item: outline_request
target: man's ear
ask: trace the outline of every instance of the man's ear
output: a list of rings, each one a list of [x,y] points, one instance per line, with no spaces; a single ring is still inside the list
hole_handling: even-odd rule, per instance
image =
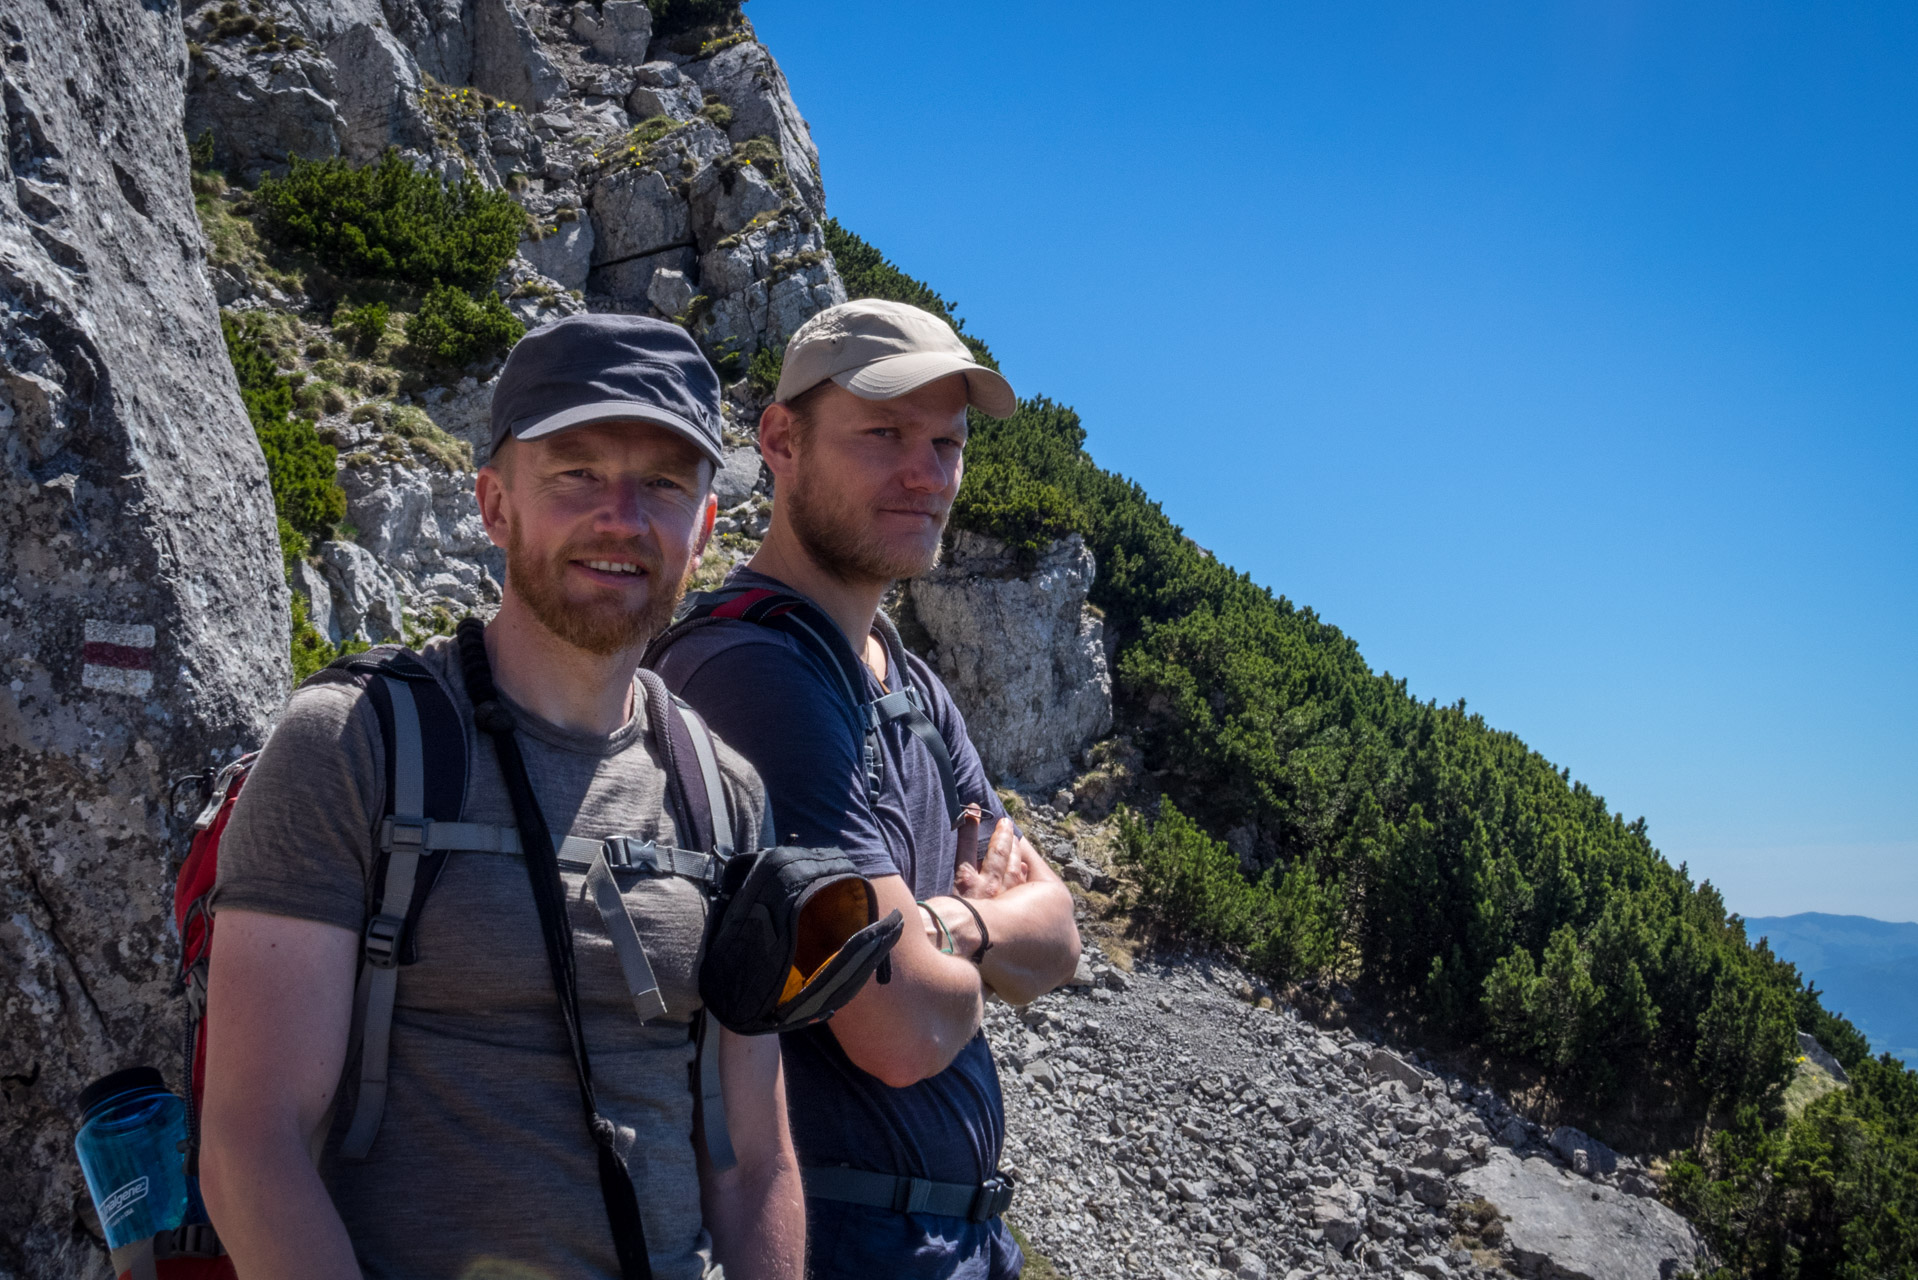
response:
[[[490,464],[479,469],[475,482],[475,496],[487,535],[494,545],[503,549],[508,545],[510,524],[507,509],[509,497],[505,480],[499,470]]]
[[[715,525],[717,509],[717,496],[709,491],[705,501],[700,529],[692,553],[691,560],[695,566],[701,558],[712,537]]]
[[[790,474],[794,466],[797,421],[790,408],[784,403],[776,402],[765,407],[760,421],[759,447],[762,458],[777,481]]]

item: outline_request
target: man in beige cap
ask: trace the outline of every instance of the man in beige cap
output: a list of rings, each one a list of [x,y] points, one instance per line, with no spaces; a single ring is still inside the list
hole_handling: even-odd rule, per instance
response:
[[[763,776],[782,841],[843,848],[877,887],[881,907],[923,920],[893,951],[891,982],[871,984],[829,1023],[783,1037],[790,1116],[807,1192],[810,1275],[825,1277],[1016,1277],[1023,1261],[1000,1217],[1012,1195],[997,1166],[1005,1129],[1000,1087],[980,1022],[986,991],[1023,1004],[1071,977],[1080,947],[1065,885],[1005,816],[948,691],[922,660],[906,652],[878,603],[891,582],[930,568],[962,479],[968,405],[1000,418],[1016,409],[1016,396],[1001,374],[979,364],[945,321],[905,304],[861,299],[821,312],[791,337],[774,402],[760,419],[760,450],[777,483],[772,526],[759,552],[654,645],[648,660]]]

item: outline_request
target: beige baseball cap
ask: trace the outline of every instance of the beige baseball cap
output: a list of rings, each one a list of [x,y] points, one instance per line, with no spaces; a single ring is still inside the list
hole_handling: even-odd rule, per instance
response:
[[[979,364],[948,323],[925,310],[905,304],[875,299],[861,299],[834,306],[811,317],[788,339],[775,400],[790,401],[829,378],[842,388],[867,400],[894,399],[956,372],[965,376],[971,405],[996,418],[1010,417],[1017,408],[1017,395],[1002,374]]]

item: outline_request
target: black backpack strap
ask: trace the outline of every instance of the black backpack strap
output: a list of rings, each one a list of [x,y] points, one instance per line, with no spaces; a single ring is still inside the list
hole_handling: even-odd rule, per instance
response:
[[[868,796],[876,800],[885,779],[876,734],[883,725],[900,720],[929,751],[939,774],[948,817],[955,828],[968,811],[959,797],[950,747],[925,712],[923,696],[913,684],[897,629],[883,613],[876,615],[874,623],[888,649],[890,664],[899,674],[899,689],[872,700],[865,698],[865,666],[835,622],[814,604],[800,596],[764,588],[734,588],[687,595],[673,626],[652,641],[646,653],[643,666],[651,669],[678,638],[700,626],[733,620],[753,623],[789,635],[838,677],[844,705],[853,713],[855,732],[859,735]]]
[[[573,1059],[584,1119],[597,1151],[600,1188],[623,1280],[651,1280],[651,1269],[636,1191],[617,1146],[618,1126],[598,1112],[580,1007],[573,941],[555,845],[538,802],[519,747],[511,713],[499,702],[483,640],[483,624],[469,616],[459,624],[457,635],[464,676],[478,728],[492,738],[513,809],[563,1023]]]
[[[867,704],[866,713],[874,729],[890,720],[899,720],[918,738],[932,757],[939,775],[950,823],[956,828],[967,811],[959,796],[951,753],[943,735],[925,712],[921,695],[912,681],[902,642],[892,621],[882,612],[875,615],[875,625],[888,649],[889,664],[899,675],[899,689]]]

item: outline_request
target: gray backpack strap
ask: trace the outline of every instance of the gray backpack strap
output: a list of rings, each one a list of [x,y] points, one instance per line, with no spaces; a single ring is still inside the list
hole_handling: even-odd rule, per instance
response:
[[[700,1120],[700,1129],[710,1164],[717,1173],[732,1169],[738,1161],[730,1135],[719,1068],[718,1025],[703,1006],[696,1019],[693,1073],[694,1092]],[[721,867],[736,854],[737,843],[729,805],[710,730],[699,715],[683,700],[674,695],[670,700],[691,742],[711,818],[715,858]]]
[[[586,883],[615,951],[638,1017],[643,1022],[664,1015],[667,1011],[655,973],[624,902],[620,889],[612,874],[603,843],[586,871]]]
[[[703,1007],[697,1017],[695,1027],[695,1061],[692,1067],[695,1097],[700,1120],[700,1128],[709,1161],[715,1172],[728,1171],[738,1163],[730,1135],[719,1068],[718,1024]]]
[[[712,735],[701,717],[684,701],[674,695],[672,704],[684,722],[691,740],[712,817],[714,852],[722,862],[731,858],[737,849],[723,778],[713,746]]]
[[[380,1126],[386,1099],[390,1035],[398,979],[398,945],[412,898],[424,842],[424,756],[419,716],[411,689],[405,681],[381,676],[392,703],[393,816],[384,824],[382,843],[388,859],[379,902],[365,932],[356,1002],[362,1018],[359,1088],[354,1113],[340,1152],[348,1160],[365,1160]]]

